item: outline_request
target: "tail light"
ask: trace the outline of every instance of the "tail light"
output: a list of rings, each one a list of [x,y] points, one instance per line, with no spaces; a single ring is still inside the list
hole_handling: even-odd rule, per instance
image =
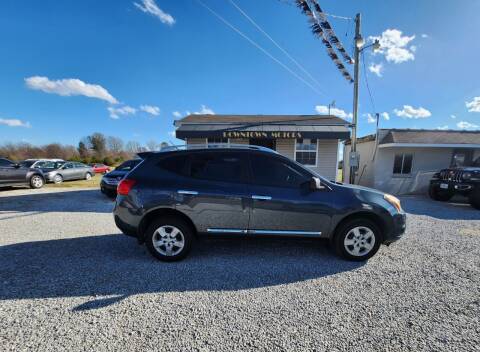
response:
[[[128,195],[133,186],[136,184],[136,181],[132,179],[125,179],[121,180],[117,187],[117,194],[125,196]]]

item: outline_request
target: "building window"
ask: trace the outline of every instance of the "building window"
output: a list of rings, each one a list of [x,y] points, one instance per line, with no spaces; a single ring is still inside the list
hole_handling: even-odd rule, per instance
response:
[[[229,143],[229,139],[228,138],[214,137],[211,137],[207,138],[207,144],[227,144]]]
[[[395,154],[394,164],[393,169],[393,174],[410,174],[412,169],[413,154],[401,153],[403,154]]]
[[[295,160],[300,163],[307,166],[316,166],[317,162],[317,139],[297,139],[295,146]]]

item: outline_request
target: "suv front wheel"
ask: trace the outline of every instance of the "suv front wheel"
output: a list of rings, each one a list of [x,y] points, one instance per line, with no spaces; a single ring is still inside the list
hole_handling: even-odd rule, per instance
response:
[[[181,219],[174,217],[164,217],[153,222],[148,228],[145,234],[145,239],[147,247],[150,253],[158,259],[164,261],[175,261],[183,259],[187,255],[191,248],[193,240],[193,232],[190,226]]]
[[[469,202],[472,207],[480,210],[480,187],[478,187],[472,191],[469,196]]]
[[[376,224],[369,220],[357,219],[349,220],[338,229],[333,240],[333,244],[337,254],[349,260],[358,261],[363,261],[372,257],[378,250],[382,241],[382,236],[380,230]]]
[[[452,192],[439,190],[436,186],[432,185],[429,188],[429,195],[431,199],[438,201],[448,201],[453,197],[453,193]]]

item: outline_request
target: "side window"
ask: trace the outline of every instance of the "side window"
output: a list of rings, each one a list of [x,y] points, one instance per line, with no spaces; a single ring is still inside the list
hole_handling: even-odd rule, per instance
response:
[[[159,161],[157,165],[159,167],[162,169],[174,174],[182,175],[186,175],[187,171],[186,169],[188,157],[186,155],[183,155],[179,156],[173,156],[167,157]]]
[[[393,174],[410,174],[412,169],[413,154],[407,153],[403,153],[399,154],[395,154],[393,169]]]
[[[303,183],[307,181],[310,177],[304,171],[300,170],[294,165],[289,163],[288,161],[273,157],[262,155],[251,155],[250,157],[253,176],[253,182],[257,185],[262,185],[276,187],[298,188]]]
[[[10,160],[4,159],[0,159],[0,167],[5,167],[12,166],[12,162],[8,161]]]
[[[227,152],[223,153],[197,153],[191,154],[190,161],[190,176],[197,179],[216,181],[238,183],[243,182],[242,177],[244,170],[243,157],[238,153],[230,153]]]
[[[73,168],[73,164],[71,163],[67,163],[64,165],[64,169],[72,169]]]

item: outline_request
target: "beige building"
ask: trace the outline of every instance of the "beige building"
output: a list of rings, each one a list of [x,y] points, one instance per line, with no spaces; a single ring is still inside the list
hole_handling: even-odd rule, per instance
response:
[[[402,194],[425,193],[428,189],[429,182],[434,173],[451,166],[467,166],[480,157],[480,131],[436,130],[392,129],[379,129],[378,134],[378,143],[375,135],[366,136],[358,139],[357,150],[360,156],[360,160],[355,183],[395,194]],[[346,141],[344,148],[344,180],[349,180],[349,167],[350,141]]]
[[[334,116],[306,115],[190,115],[175,121],[176,131],[176,137],[183,140],[188,144],[213,144],[220,143],[257,145],[267,147],[302,164],[329,179],[335,180],[337,172],[339,156],[339,142],[350,138],[349,122]]]

